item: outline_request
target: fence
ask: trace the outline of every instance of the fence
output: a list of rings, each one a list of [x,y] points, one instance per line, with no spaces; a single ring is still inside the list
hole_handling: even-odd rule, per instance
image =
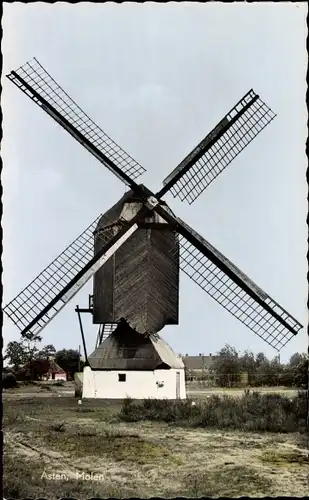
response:
[[[213,387],[244,387],[249,386],[253,387],[272,386],[300,387],[302,383],[294,372],[274,373],[254,373],[250,372],[228,373],[219,373],[207,372],[191,371],[186,374],[186,381],[187,385],[194,385],[202,388]]]

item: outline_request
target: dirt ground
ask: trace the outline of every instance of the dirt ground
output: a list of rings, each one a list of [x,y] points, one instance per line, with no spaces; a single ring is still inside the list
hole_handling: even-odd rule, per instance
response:
[[[72,392],[72,385],[67,384],[63,387],[28,386],[4,392],[4,418],[3,422],[5,449],[4,460],[4,496],[16,498],[45,496],[51,499],[67,496],[82,498],[93,496],[122,498],[127,497],[164,497],[187,496],[192,497],[209,496],[213,497],[264,496],[306,496],[309,490],[308,475],[308,456],[306,439],[298,434],[249,433],[186,428],[161,423],[147,422],[126,423],[120,422],[118,416],[121,403],[104,401],[84,401],[79,406]]]

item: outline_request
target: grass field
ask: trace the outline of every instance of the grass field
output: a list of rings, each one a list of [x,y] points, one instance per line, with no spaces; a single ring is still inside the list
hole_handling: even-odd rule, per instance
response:
[[[4,462],[4,498],[45,497],[52,500],[64,496],[86,499],[92,497],[164,497],[187,496],[191,497],[210,496],[304,496],[309,492],[307,440],[303,433],[261,433],[186,427],[172,423],[147,421],[125,422],[119,419],[122,402],[96,401],[84,401],[80,406],[71,394],[72,386],[57,387],[46,384],[19,388],[5,391],[3,428],[5,445]]]
[[[244,393],[244,389],[240,388],[224,388],[212,387],[206,388],[201,385],[197,384],[189,384],[187,387],[187,391],[188,397],[195,398],[203,398],[210,395],[214,394],[221,395],[231,395],[234,397],[241,397]],[[250,390],[253,391],[257,391],[263,394],[270,394],[270,393],[283,395],[289,398],[296,396],[298,391],[295,389],[280,386],[278,387],[255,387]]]

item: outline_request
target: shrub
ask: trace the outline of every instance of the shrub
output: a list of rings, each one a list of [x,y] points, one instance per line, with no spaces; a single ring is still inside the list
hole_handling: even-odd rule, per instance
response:
[[[141,411],[140,405],[132,402],[134,401],[130,398],[126,398],[123,403],[122,406],[120,413],[120,418],[123,420],[132,422],[141,420],[143,417]]]
[[[192,406],[191,400],[179,401],[149,399],[142,401],[136,401],[128,400],[124,401],[120,414],[121,419],[129,422],[144,420],[171,422],[198,427],[212,427],[222,429],[236,429],[247,431],[292,432],[306,432],[308,409],[308,392],[299,392],[298,396],[291,400],[278,394],[268,394],[262,395],[256,392],[246,394],[241,398],[234,398],[230,396],[221,397],[214,395]]]
[[[56,386],[60,386],[60,387],[64,386],[64,382],[63,380],[59,380],[57,381],[52,385]]]
[[[43,385],[39,385],[39,387],[40,391],[44,391],[53,392],[53,388],[49,385],[45,385],[45,384]]]
[[[66,430],[65,423],[66,423],[65,421],[60,423],[55,423],[49,426],[50,431],[59,432],[65,432]]]
[[[12,388],[17,386],[17,383],[16,378],[14,374],[9,372],[5,372],[7,373],[2,373],[2,384],[4,389],[7,389]]]

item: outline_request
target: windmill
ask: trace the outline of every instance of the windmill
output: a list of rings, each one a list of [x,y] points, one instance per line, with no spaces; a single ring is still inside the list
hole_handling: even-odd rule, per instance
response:
[[[148,357],[152,356],[156,335],[166,324],[178,324],[179,268],[211,297],[256,334],[278,351],[301,330],[301,324],[242,272],[220,252],[174,213],[162,198],[167,192],[191,204],[204,192],[207,187],[276,116],[252,89],[230,110],[218,124],[183,160],[164,180],[162,187],[156,194],[135,180],[146,170],[123,150],[94,123],[34,58],[6,76],[94,156],[101,163],[115,174],[130,190],[108,211],[94,220],[70,245],[3,309],[20,330],[22,335],[37,334],[46,326],[90,279],[94,277],[92,302],[88,310],[92,311],[93,323],[99,324],[98,349],[105,345],[110,354],[116,346],[135,354],[126,356],[137,359],[140,344],[147,343]],[[162,354],[168,347],[159,344],[154,349],[162,366],[168,365],[167,358],[172,354]],[[98,368],[112,369],[106,362],[98,361]],[[95,356],[90,355],[89,363],[95,369]],[[106,327],[110,327],[110,335],[103,341]],[[127,360],[126,368],[131,364]]]

